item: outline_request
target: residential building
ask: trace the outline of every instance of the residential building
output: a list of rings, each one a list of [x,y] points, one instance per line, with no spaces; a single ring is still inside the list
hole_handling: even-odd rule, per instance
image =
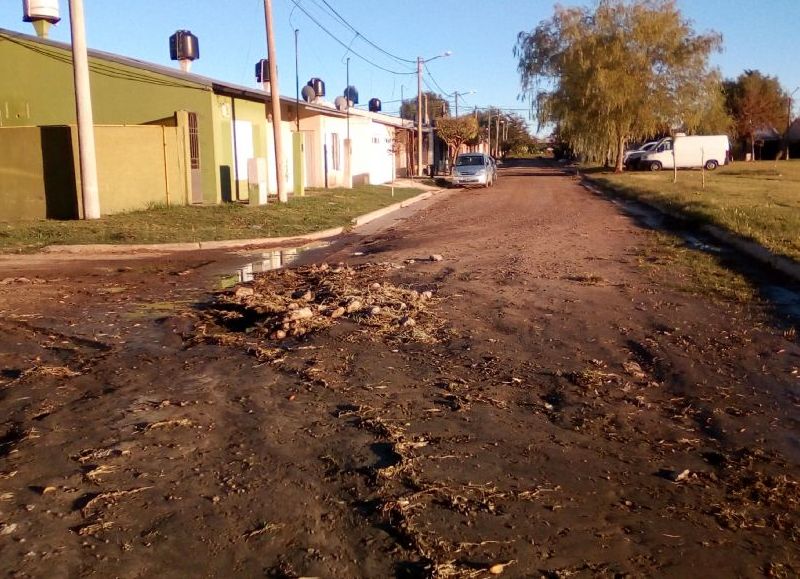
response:
[[[269,95],[261,90],[223,82],[180,70],[100,51],[89,50],[90,81],[97,142],[101,213],[105,214],[142,208],[152,203],[203,204],[250,200],[260,181],[266,180],[269,193],[277,192]],[[70,45],[0,29],[0,77],[13,80],[0,87],[0,154],[0,175],[0,197],[9,208],[7,218],[76,217],[81,214],[77,157],[71,49]],[[349,114],[326,103],[299,101],[281,96],[281,129],[285,148],[283,174],[290,192],[294,187],[292,133],[299,129],[303,136],[304,163],[303,178],[305,187],[339,186],[344,184],[344,143],[349,125],[353,153],[352,174],[361,182],[382,183],[391,180],[393,164],[401,170],[406,166],[404,154],[389,150],[398,132],[409,131],[412,123],[384,115],[351,109]],[[24,165],[27,178],[20,180],[19,172]],[[260,166],[266,175],[254,170]]]

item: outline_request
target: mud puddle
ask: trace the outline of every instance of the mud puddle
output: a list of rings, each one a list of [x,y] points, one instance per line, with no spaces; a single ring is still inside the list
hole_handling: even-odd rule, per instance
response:
[[[255,259],[247,263],[230,273],[222,275],[219,280],[219,288],[227,289],[239,283],[245,283],[253,281],[256,274],[281,269],[294,263],[303,253],[313,250],[322,249],[329,246],[329,242],[322,242],[296,247],[276,249],[259,253]]]

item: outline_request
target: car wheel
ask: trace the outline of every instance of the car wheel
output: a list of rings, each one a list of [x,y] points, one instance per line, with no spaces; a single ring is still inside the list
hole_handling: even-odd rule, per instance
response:
[[[705,163],[705,169],[711,171],[715,170],[718,166],[718,162],[715,160],[710,160]]]
[[[659,171],[662,169],[662,163],[658,161],[654,161],[649,164],[649,170],[654,172]]]

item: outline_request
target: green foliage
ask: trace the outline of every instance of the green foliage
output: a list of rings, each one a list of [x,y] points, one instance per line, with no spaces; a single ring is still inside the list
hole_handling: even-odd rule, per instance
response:
[[[705,174],[706,184],[703,190],[700,171],[683,171],[678,182],[673,184],[670,172],[626,172],[622,174],[592,174],[586,176],[627,196],[684,216],[701,224],[712,224],[740,236],[754,240],[774,252],[800,261],[800,197],[796,194],[800,188],[800,161],[791,160],[777,164],[773,161],[746,163],[735,163]]]
[[[489,136],[489,131],[491,127],[491,139],[493,151],[503,156],[513,150],[519,153],[526,152],[536,145],[536,139],[530,135],[526,121],[519,115],[512,113],[507,113],[495,107],[490,107],[479,111],[475,114],[479,127],[478,135],[474,139],[467,141],[467,144],[476,145],[481,141],[485,141]],[[498,134],[498,118],[500,122],[499,132],[500,136],[500,150],[496,151],[495,147]]]
[[[478,134],[478,123],[473,115],[466,115],[458,117],[441,118],[437,120],[436,127],[437,134],[448,146],[450,160],[452,166],[454,158],[462,144],[475,138]]]
[[[787,115],[788,95],[783,91],[777,78],[765,75],[758,71],[747,70],[735,80],[729,80],[724,83],[727,106],[734,121],[735,136],[745,137],[753,147],[756,132],[763,129],[783,127],[787,124]]]
[[[557,7],[552,18],[541,22],[533,31],[519,33],[514,53],[517,57],[523,95],[533,100],[540,125],[554,124],[560,136],[573,151],[594,160],[604,160],[615,154],[620,171],[625,142],[631,140],[641,141],[655,134],[667,132],[679,127],[691,131],[705,124],[718,124],[721,109],[719,76],[708,69],[708,55],[721,46],[721,37],[716,33],[696,34],[676,6],[674,0],[601,0],[594,10],[583,7]]]
[[[450,112],[449,104],[447,99],[436,93],[429,91],[423,92],[423,120],[427,119],[437,119],[449,116]],[[416,119],[417,115],[417,97],[403,101],[400,110],[401,118],[406,119]],[[425,109],[427,101],[427,116]]]

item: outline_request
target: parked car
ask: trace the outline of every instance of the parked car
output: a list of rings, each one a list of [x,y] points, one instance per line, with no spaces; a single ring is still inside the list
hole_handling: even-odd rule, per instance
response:
[[[637,148],[631,149],[625,152],[623,156],[623,164],[626,169],[630,170],[637,169],[640,158],[653,149],[658,145],[658,141],[651,141],[653,142],[648,142]]]
[[[488,155],[481,153],[461,153],[456,159],[452,175],[452,180],[454,185],[481,185],[485,187],[489,187],[493,185],[496,179],[496,167],[492,158]]]
[[[727,135],[689,136],[678,133],[674,138],[670,137],[661,140],[653,150],[642,156],[639,160],[639,165],[652,171],[658,171],[664,168],[699,168],[703,167],[707,170],[714,170],[720,165],[724,165],[728,162],[730,147]]]

